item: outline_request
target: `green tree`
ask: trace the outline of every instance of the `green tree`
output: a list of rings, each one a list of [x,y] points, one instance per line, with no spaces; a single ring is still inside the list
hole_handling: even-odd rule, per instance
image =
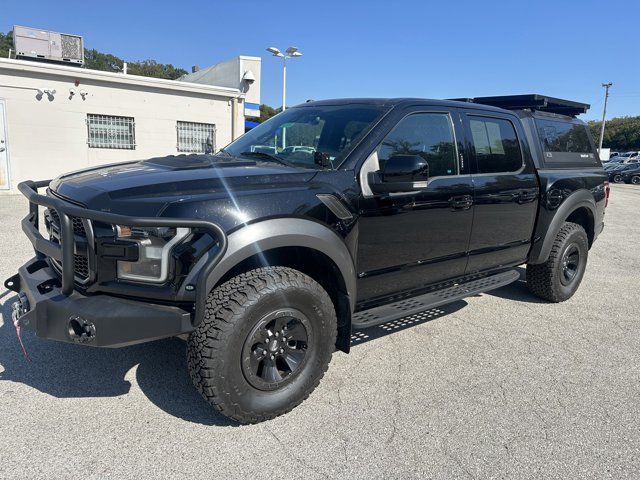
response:
[[[282,111],[282,107],[275,109],[265,104],[261,104],[260,107],[260,116],[259,120],[261,124],[263,122],[274,116]]]
[[[619,150],[640,150],[640,116],[631,117],[627,116],[610,119],[606,123],[603,143],[603,147]],[[590,121],[588,124],[597,146],[599,141],[601,126],[601,121]]]
[[[176,67],[171,64],[163,64],[159,63],[154,60],[150,59],[138,62],[128,62],[128,72],[129,74],[160,78],[174,80],[183,75],[188,74],[186,70]]]
[[[13,49],[13,32],[9,31],[8,33],[4,34],[0,31],[0,58],[8,58],[10,48]]]
[[[111,54],[101,53],[94,49],[85,49],[84,53],[85,55],[85,68],[111,72],[121,72],[123,68],[123,60]]]
[[[187,73],[187,71],[171,64],[165,64],[159,63],[151,59],[147,60],[128,62],[128,73],[136,75],[167,79],[175,79]],[[124,60],[112,54],[99,52],[95,49],[85,49],[85,63],[84,68],[103,71],[114,72],[121,72],[123,69]],[[7,58],[10,48],[13,48],[13,35],[11,31],[6,34],[0,33],[0,57]]]

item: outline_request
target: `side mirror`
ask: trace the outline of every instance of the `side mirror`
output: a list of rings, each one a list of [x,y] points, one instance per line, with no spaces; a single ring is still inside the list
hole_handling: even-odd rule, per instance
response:
[[[426,160],[420,156],[416,155],[394,155],[388,159],[381,171],[369,173],[368,177],[370,189],[375,193],[388,193],[409,192],[421,189],[426,187],[429,176],[429,166]]]

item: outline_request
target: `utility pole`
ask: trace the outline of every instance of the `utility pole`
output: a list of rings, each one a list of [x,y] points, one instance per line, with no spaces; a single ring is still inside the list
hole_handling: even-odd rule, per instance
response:
[[[605,89],[605,95],[603,111],[601,130],[599,142],[598,154],[600,155],[602,149],[604,132],[605,131],[606,115],[607,104],[609,95],[609,88],[613,85],[610,81],[609,83],[602,83],[602,85]]]

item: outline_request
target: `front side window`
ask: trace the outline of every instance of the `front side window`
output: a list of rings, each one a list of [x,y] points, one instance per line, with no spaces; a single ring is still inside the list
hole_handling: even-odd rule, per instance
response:
[[[215,140],[216,128],[214,124],[201,123],[178,121],[176,126],[177,132],[177,148],[178,152],[202,153],[208,154],[215,152]]]
[[[89,148],[131,149],[135,149],[135,125],[134,118],[130,117],[117,116],[93,114],[87,114],[88,140]]]
[[[421,113],[411,115],[403,119],[387,136],[378,147],[377,151],[380,168],[383,169],[386,162],[390,157],[397,155],[418,155],[425,159],[429,166],[429,177],[457,175],[457,156],[452,123],[449,115],[445,113]]]
[[[337,168],[346,156],[386,112],[388,107],[378,105],[356,104],[338,105],[301,106],[288,109],[254,128],[222,150],[228,154],[259,159],[280,161],[287,164],[304,168]]]
[[[510,121],[496,118],[470,117],[469,124],[478,167],[478,173],[499,173],[514,172],[522,169],[523,161],[519,143],[514,126]]]

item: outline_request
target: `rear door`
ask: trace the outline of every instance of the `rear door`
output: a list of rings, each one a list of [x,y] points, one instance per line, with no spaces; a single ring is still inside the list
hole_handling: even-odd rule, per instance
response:
[[[472,229],[469,246],[469,259],[465,273],[474,273],[499,267],[517,265],[525,262],[531,244],[537,211],[539,194],[539,184],[522,127],[517,117],[507,114],[467,110],[463,114],[468,149],[471,154],[474,208]]]
[[[5,101],[0,98],[0,190],[5,190],[10,188],[9,179],[8,156],[8,142],[7,135],[6,114]]]

